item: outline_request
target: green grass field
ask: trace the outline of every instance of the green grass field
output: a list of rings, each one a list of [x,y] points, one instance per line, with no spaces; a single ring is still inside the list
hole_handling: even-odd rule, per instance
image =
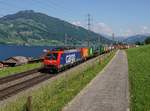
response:
[[[0,69],[0,77],[2,77],[10,75],[17,73],[23,72],[29,70],[40,67],[41,65],[41,63],[34,63],[32,64],[27,64],[20,66],[15,67],[11,67]]]
[[[130,88],[131,106],[131,111],[150,111],[150,45],[146,45],[148,46],[143,46],[138,48],[128,49],[127,52],[128,57],[129,71]]]
[[[112,55],[107,56],[107,57],[103,62],[102,64],[98,64],[100,63],[97,61],[94,62],[96,63],[86,69],[85,71],[81,72],[78,71],[74,73],[62,77],[54,81],[53,81],[37,90],[32,92],[32,94],[30,94],[32,97],[32,111],[59,111],[83,89],[98,73],[99,72],[102,70],[111,59],[114,55],[114,53],[110,54]],[[25,111],[26,102],[27,98],[28,95],[27,95],[20,98],[19,98],[15,101],[6,105],[6,106],[1,107],[0,111]]]

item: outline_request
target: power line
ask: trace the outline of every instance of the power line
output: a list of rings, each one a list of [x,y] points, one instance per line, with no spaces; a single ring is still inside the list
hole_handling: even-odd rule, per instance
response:
[[[67,41],[68,37],[66,33],[65,34],[65,41],[64,45],[67,46]]]
[[[55,8],[57,7],[50,6],[47,4],[43,4],[45,3],[39,0],[35,0],[37,1],[33,0],[33,2],[37,3],[33,5],[39,5],[39,7],[43,10],[44,9],[46,11],[50,11],[51,9],[54,11],[58,10]],[[52,8],[52,7],[53,7],[54,8]]]
[[[17,6],[13,4],[8,3],[4,1],[0,1],[0,5],[4,5],[7,6],[4,8],[0,8],[0,9],[9,10],[12,9],[10,7],[12,7],[18,10]],[[0,14],[0,16],[6,16],[4,14]],[[21,8],[23,7],[18,6]],[[5,8],[7,7],[8,7],[9,8]],[[13,10],[11,10],[11,11],[12,11]]]
[[[87,45],[89,48],[90,44],[90,37],[91,25],[91,15],[89,13],[87,16],[87,22],[88,32]]]
[[[3,1],[0,1],[0,5],[3,5],[8,6],[8,4]],[[1,6],[0,10],[1,8],[1,12],[3,10],[7,10],[7,8],[2,8]],[[5,16],[5,15],[1,13],[0,16],[1,17]]]
[[[4,5],[9,7],[10,10],[10,6],[11,6],[16,9],[19,9],[16,7],[22,8],[21,5],[17,5],[17,6],[13,4],[7,3],[9,2],[1,1],[0,2],[1,4],[5,4]]]
[[[69,9],[65,7],[61,4],[60,4],[55,1],[47,1],[54,5],[58,7],[58,8],[62,8],[63,9],[69,13],[71,14],[75,11],[72,11],[72,9]]]
[[[37,5],[43,10],[44,9],[46,11],[51,9],[55,11],[59,9],[60,7],[57,6],[54,2],[50,2],[50,0],[48,4],[45,4],[45,2],[38,0],[35,1],[35,0],[32,1],[36,3],[33,5]],[[18,10],[19,9],[23,9],[21,8],[25,9],[25,7],[22,7],[18,5],[17,6],[13,4],[7,3],[3,1],[0,1],[0,4],[2,4],[8,7],[9,7],[9,10],[11,6],[12,7]],[[67,9],[64,14],[63,12],[64,15],[69,15],[69,16],[73,14],[69,14],[67,11],[66,13]],[[63,9],[65,9],[64,7]],[[5,8],[4,10],[6,10]],[[2,8],[1,7],[1,9],[2,9]],[[62,10],[62,9],[61,8],[61,10]]]
[[[91,16],[91,31],[93,31],[94,27],[94,23],[93,16]]]
[[[87,26],[88,24],[88,29],[90,32],[91,28],[91,15],[90,14],[86,15],[88,16],[88,21]]]
[[[112,39],[114,42],[115,37],[114,39],[115,35],[114,32],[113,34],[112,32]]]
[[[54,2],[50,1],[49,0],[47,4],[45,4],[44,3],[44,2],[40,0],[36,0],[36,3],[40,3],[40,5],[43,4],[44,4],[44,6],[45,9],[45,5],[49,8],[53,9],[53,10],[57,11],[56,10],[60,9],[60,6],[56,5]],[[68,9],[67,11],[64,11],[66,12],[62,14],[67,15],[69,15],[69,16],[73,14],[71,12],[70,15]],[[61,10],[65,9],[66,8],[61,8]],[[50,9],[46,9],[48,10]],[[34,0],[34,2],[35,2],[35,1]],[[52,8],[52,7],[53,7],[54,8]]]

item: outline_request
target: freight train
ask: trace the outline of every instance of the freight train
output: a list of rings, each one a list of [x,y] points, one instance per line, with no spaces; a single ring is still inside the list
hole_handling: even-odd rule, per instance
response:
[[[78,48],[65,48],[67,47],[61,48],[63,47],[59,48],[55,48],[51,50],[48,50],[45,55],[43,63],[44,65],[44,70],[49,72],[53,72],[56,73],[64,70],[74,66],[75,65],[76,65],[89,59],[97,56],[101,54],[106,53],[112,50],[112,48],[108,47],[100,46],[99,48],[95,49],[91,47],[90,48],[86,47]]]

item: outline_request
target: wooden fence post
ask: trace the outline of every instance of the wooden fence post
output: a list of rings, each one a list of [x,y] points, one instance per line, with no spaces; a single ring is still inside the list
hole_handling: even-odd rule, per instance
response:
[[[26,109],[28,110],[26,111],[32,111],[32,104],[31,106],[32,101],[32,97],[30,96],[29,95],[27,99],[27,104],[25,105],[27,105]]]
[[[68,78],[67,74],[68,74],[66,70],[65,79],[65,88],[68,89]]]
[[[99,64],[102,64],[103,60],[101,56],[99,59]]]

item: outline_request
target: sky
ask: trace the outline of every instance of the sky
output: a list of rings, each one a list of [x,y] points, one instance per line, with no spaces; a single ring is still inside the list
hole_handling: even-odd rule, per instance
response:
[[[0,0],[0,15],[1,17],[8,14],[12,14],[17,12],[21,10],[33,10],[35,11],[44,13],[49,15],[50,16],[56,17],[69,22],[75,25],[82,26],[82,27],[87,28],[87,15],[90,14],[91,16],[91,30],[101,34],[110,35],[113,33],[117,36],[121,37],[125,37],[137,34],[141,34],[150,33],[150,13],[149,15],[150,7],[150,0]]]

